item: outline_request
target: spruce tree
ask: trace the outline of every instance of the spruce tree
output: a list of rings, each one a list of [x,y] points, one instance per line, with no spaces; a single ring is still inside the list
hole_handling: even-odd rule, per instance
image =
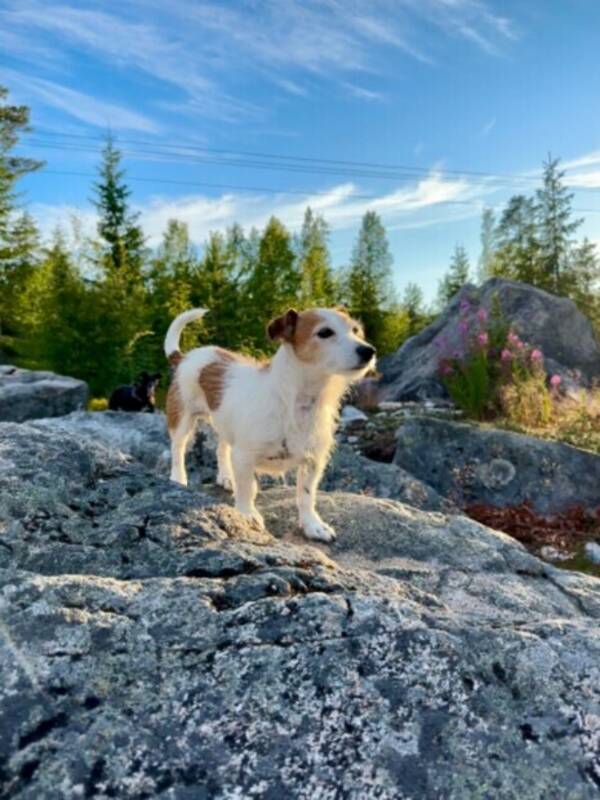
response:
[[[469,275],[470,267],[468,257],[465,249],[462,245],[457,244],[454,251],[448,271],[439,283],[438,292],[438,305],[441,310],[469,280]]]
[[[563,292],[564,274],[568,269],[568,262],[572,241],[572,236],[582,223],[582,219],[572,219],[571,203],[574,196],[563,183],[564,172],[558,169],[559,160],[549,156],[548,161],[544,162],[543,185],[536,193],[536,203],[537,225],[540,247],[542,278],[540,284],[557,294]]]
[[[303,225],[297,243],[298,266],[300,273],[300,290],[299,305],[304,308],[312,306],[323,307],[334,305],[336,301],[336,284],[329,256],[328,243],[329,229],[322,215],[315,215],[309,207],[305,211]]]
[[[144,260],[146,255],[143,232],[137,223],[137,215],[131,211],[129,204],[130,190],[125,182],[124,171],[120,166],[121,155],[109,136],[102,154],[99,180],[95,185],[96,197],[94,201],[99,215],[98,229],[99,240],[95,244],[96,257],[95,261],[100,277],[93,290],[96,313],[96,344],[98,359],[98,371],[93,383],[109,393],[116,384],[133,380],[137,371],[152,366],[146,363],[152,354],[146,352],[150,333],[147,311],[146,287],[144,281]]]
[[[408,335],[411,336],[416,334],[422,329],[428,320],[428,316],[425,310],[424,303],[423,293],[420,287],[414,282],[410,282],[405,288],[402,297],[401,306],[408,318]]]
[[[536,285],[543,285],[543,278],[540,243],[536,221],[536,208],[533,200],[523,195],[516,195],[510,198],[501,216],[495,231],[497,249],[494,255],[492,271],[494,275]]]
[[[394,336],[389,336],[385,329],[388,324],[395,328],[395,318],[398,313],[392,283],[392,259],[384,226],[376,212],[368,211],[363,216],[361,226],[351,259],[351,263],[345,279],[345,287],[346,301],[352,314],[362,320],[368,340],[374,344],[380,352],[390,348]]]
[[[153,352],[152,363],[148,365],[147,370],[160,371],[164,365],[163,341],[166,330],[174,317],[193,306],[192,293],[192,286],[197,268],[197,258],[195,249],[190,241],[187,224],[171,218],[167,224],[162,241],[150,263],[149,269],[148,304],[148,327],[153,333],[149,344]],[[182,347],[185,351],[195,344],[194,326],[187,326],[182,335]]]
[[[119,275],[120,280],[126,283],[133,284],[140,282],[144,255],[144,235],[138,224],[138,214],[132,212],[129,206],[130,189],[125,182],[125,172],[121,167],[121,153],[115,146],[110,135],[102,152],[102,160],[99,171],[99,181],[94,185],[96,196],[93,202],[98,211],[99,219],[97,228],[100,239],[100,265],[104,273],[110,276]]]
[[[289,232],[277,218],[271,217],[260,239],[257,260],[245,286],[243,306],[249,311],[247,323],[249,341],[254,348],[263,349],[266,343],[265,331],[267,322],[275,316],[282,313],[288,308],[297,304],[300,285],[300,277],[296,267],[296,261]]]
[[[242,332],[239,325],[240,309],[237,280],[237,270],[239,266],[236,262],[235,251],[226,237],[219,232],[211,232],[205,246],[203,256],[198,266],[192,291],[194,305],[207,308],[208,312],[202,321],[200,332],[200,341],[214,343],[231,348],[237,348],[242,344],[241,337]]]

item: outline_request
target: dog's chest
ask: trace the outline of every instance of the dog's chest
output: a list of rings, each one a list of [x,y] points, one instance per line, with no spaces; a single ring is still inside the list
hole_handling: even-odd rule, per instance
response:
[[[259,458],[260,468],[267,471],[278,472],[283,472],[296,466],[312,456],[319,447],[319,421],[316,412],[316,398],[300,398],[295,406],[293,418],[281,420],[277,436],[265,443]]]

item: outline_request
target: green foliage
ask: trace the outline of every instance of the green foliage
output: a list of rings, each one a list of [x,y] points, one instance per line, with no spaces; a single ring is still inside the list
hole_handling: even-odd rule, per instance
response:
[[[302,309],[310,306],[327,307],[334,305],[337,301],[337,287],[330,260],[327,242],[329,234],[328,226],[321,215],[315,215],[309,207],[305,211],[303,225],[298,239],[297,248],[298,267],[300,272],[299,304]]]
[[[266,342],[265,326],[269,320],[286,309],[296,304],[300,287],[300,275],[297,269],[290,235],[281,222],[276,217],[271,217],[260,239],[256,261],[244,287],[243,298],[243,305],[247,312],[248,318],[244,320],[247,342],[250,348],[257,350],[264,349]]]
[[[462,360],[456,359],[453,370],[446,376],[445,383],[451,398],[457,407],[463,411],[468,417],[480,420],[487,414],[491,396],[490,385],[491,384],[487,351],[483,348],[477,348]]]
[[[144,254],[144,237],[141,228],[136,224],[138,216],[130,211],[128,201],[131,192],[124,180],[125,172],[120,168],[121,152],[115,147],[111,136],[108,136],[102,155],[102,161],[99,172],[99,180],[94,186],[96,196],[94,202],[99,215],[98,232],[100,243],[98,255],[98,265],[103,273],[109,276],[119,273],[122,284],[134,284],[140,281]]]
[[[497,299],[493,302],[491,313],[482,308],[477,309],[469,299],[462,299],[458,329],[460,340],[458,348],[455,341],[452,355],[442,354],[439,364],[439,372],[454,403],[469,417],[479,420],[500,417],[515,424],[542,425],[549,423],[552,412],[551,389],[547,386],[542,352],[525,344],[502,316]],[[442,348],[447,347],[448,342],[442,342]]]
[[[448,271],[439,283],[438,292],[438,307],[443,308],[469,280],[469,275],[470,267],[468,257],[465,248],[461,245],[457,244],[454,251]]]
[[[559,160],[550,158],[543,164],[543,183],[534,196],[516,195],[510,198],[497,223],[489,209],[485,211],[482,223],[482,248],[480,262],[480,279],[499,276],[528,283],[551,292],[572,298],[600,332],[600,303],[598,290],[600,286],[600,262],[594,245],[586,239],[579,244],[573,240],[582,220],[573,218],[571,205],[573,196],[563,184],[564,172],[559,169]]]
[[[410,282],[405,288],[402,296],[401,307],[406,315],[408,323],[407,336],[413,336],[420,332],[431,320],[431,315],[426,311],[422,290],[416,283]]]
[[[351,313],[363,322],[366,337],[377,349],[380,354],[390,352],[400,344],[399,308],[396,303],[392,280],[392,259],[384,226],[376,212],[368,211],[363,216],[360,231],[352,254],[351,263],[344,280],[343,298]]]
[[[20,298],[35,266],[38,247],[38,234],[32,219],[25,213],[18,213],[16,185],[21,176],[41,168],[42,162],[14,155],[12,151],[18,143],[20,135],[29,130],[29,108],[8,103],[8,90],[0,85],[0,348],[11,352],[14,345],[14,338],[21,333],[17,307],[20,303]]]

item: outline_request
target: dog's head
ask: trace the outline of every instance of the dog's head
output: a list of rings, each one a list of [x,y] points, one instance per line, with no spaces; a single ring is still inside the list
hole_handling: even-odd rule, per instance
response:
[[[155,391],[160,381],[161,377],[161,373],[154,373],[150,374],[144,370],[137,378],[135,385],[137,395],[142,399],[146,399],[150,402],[154,402],[155,396]]]
[[[291,309],[271,322],[267,328],[270,339],[281,341],[291,348],[299,361],[323,373],[344,375],[352,379],[359,379],[375,366],[375,349],[364,340],[364,332],[360,323],[352,319],[344,310],[330,309],[313,309],[300,312]]]

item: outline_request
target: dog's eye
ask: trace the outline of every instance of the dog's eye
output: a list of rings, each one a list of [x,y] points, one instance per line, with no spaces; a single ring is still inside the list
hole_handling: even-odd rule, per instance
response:
[[[321,338],[326,339],[324,338],[329,338],[335,335],[333,330],[330,328],[323,328],[317,332],[317,335]]]
[[[358,327],[359,326],[354,326],[352,330],[352,333],[356,335],[358,335],[360,331]]]

